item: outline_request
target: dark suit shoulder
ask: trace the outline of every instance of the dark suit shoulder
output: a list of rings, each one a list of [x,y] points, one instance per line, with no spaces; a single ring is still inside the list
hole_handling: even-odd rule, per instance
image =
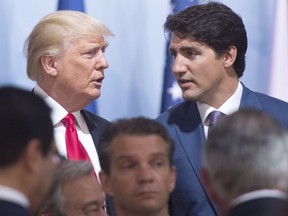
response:
[[[19,205],[11,202],[0,200],[0,215],[7,216],[31,216],[30,212],[26,209]]]
[[[99,144],[101,139],[101,135],[108,125],[111,124],[109,121],[86,110],[82,110],[81,113],[83,116],[90,132],[94,143],[97,151],[98,151],[97,147]]]
[[[254,103],[259,103],[265,108],[274,109],[272,108],[283,109],[287,109],[288,107],[288,103],[284,101],[274,97],[270,96],[269,95],[257,92],[255,92],[249,89],[245,86],[243,84],[243,91],[241,100],[241,104],[249,105],[252,106],[256,104]]]
[[[91,133],[93,133],[93,132],[95,129],[101,132],[110,124],[112,124],[109,121],[101,117],[90,112],[86,110],[82,110],[81,112],[84,118]]]
[[[277,120],[286,128],[288,128],[288,115],[286,114],[288,110],[288,103],[279,99],[267,95],[262,93],[252,91],[245,87],[243,89],[243,94],[242,96],[240,108],[243,108],[248,107],[258,109],[269,114]]]
[[[279,99],[262,93],[256,92],[254,92],[257,96],[258,97],[260,102],[264,104],[268,104],[266,105],[270,106],[274,104],[275,108],[277,106],[278,108],[282,108],[283,110],[283,108],[287,109],[288,107],[288,103],[284,101]]]
[[[94,114],[89,111],[85,110],[81,110],[82,115],[83,115],[85,120],[89,119],[87,120],[91,121],[89,120],[96,121],[98,123],[100,124],[98,125],[106,125],[106,126],[110,124],[110,121],[107,120],[102,117],[99,116]]]
[[[227,216],[288,216],[288,201],[283,199],[275,198],[270,197],[272,198],[259,198],[244,202],[239,204],[235,206],[228,212]]]

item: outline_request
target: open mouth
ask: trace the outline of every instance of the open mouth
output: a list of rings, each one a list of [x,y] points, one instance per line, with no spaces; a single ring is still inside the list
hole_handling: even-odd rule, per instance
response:
[[[105,77],[100,78],[96,80],[98,83],[103,83],[101,82],[105,79],[104,78]]]
[[[193,81],[185,79],[180,79],[182,80],[178,80],[178,83],[181,88],[188,88]]]

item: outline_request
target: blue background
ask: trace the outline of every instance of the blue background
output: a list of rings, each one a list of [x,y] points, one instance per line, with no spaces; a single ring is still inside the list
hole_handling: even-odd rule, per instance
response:
[[[101,97],[97,100],[98,114],[109,120],[114,120],[118,118],[137,116],[144,116],[154,118],[158,116],[160,111],[164,72],[166,41],[162,26],[166,17],[172,10],[169,0],[86,0],[85,7],[87,13],[103,22],[116,36],[108,38],[109,44],[106,54],[110,67],[105,72],[105,77]],[[26,60],[23,54],[23,45],[26,38],[36,23],[45,15],[56,10],[58,1],[54,0],[45,1],[41,0],[10,0],[0,2],[0,46],[1,50],[0,57],[0,85],[10,84],[28,89],[32,89],[35,84],[26,77]],[[277,2],[287,0],[243,0],[239,1],[231,0],[222,0],[242,17],[247,29],[249,45],[247,55],[247,67],[242,80],[246,85],[253,90],[265,93],[287,100],[288,93],[285,94],[287,86],[283,86],[282,95],[270,92],[271,84],[271,77],[274,73],[271,69],[274,27]],[[282,73],[287,74],[287,68],[283,68],[277,76]]]

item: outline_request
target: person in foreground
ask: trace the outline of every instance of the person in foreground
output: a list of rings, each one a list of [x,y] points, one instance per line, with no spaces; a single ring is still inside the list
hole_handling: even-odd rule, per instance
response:
[[[89,163],[85,161],[77,161],[65,160],[57,170],[53,180],[52,189],[49,194],[42,207],[38,216],[63,216],[67,215],[72,216],[86,215],[101,216],[107,216],[105,209],[105,200],[104,193],[98,181],[95,181],[95,177],[93,174],[93,166]]]
[[[179,216],[209,216],[218,215],[217,207],[210,200],[200,179],[200,171],[202,167],[202,146],[207,136],[211,117],[216,113],[222,113],[228,115],[244,107],[251,107],[269,113],[279,121],[284,127],[288,128],[288,115],[283,115],[288,109],[287,103],[260,93],[249,90],[239,79],[243,74],[245,67],[245,56],[247,48],[247,37],[245,27],[240,17],[228,7],[220,3],[210,2],[210,3],[192,6],[176,14],[168,16],[164,25],[165,31],[171,32],[170,52],[174,59],[172,70],[177,81],[182,90],[182,94],[185,101],[162,113],[157,120],[167,128],[175,143],[175,154],[174,161],[177,171],[177,180],[175,189],[171,195],[171,210],[170,215]]]
[[[251,109],[243,109],[221,120],[213,129],[209,135],[206,143],[204,146],[204,167],[202,173],[202,178],[208,192],[218,205],[222,215],[233,216],[280,216],[288,215],[288,198],[287,194],[288,184],[288,133],[276,120],[266,113]]]
[[[103,38],[112,35],[108,28],[94,18],[84,13],[75,11],[64,10],[51,13],[42,18],[36,25],[26,40],[24,48],[26,52],[27,62],[27,75],[32,80],[37,82],[33,92],[43,97],[53,110],[52,117],[55,133],[55,137],[60,154],[72,160],[84,160],[91,161],[94,167],[96,175],[100,170],[100,166],[96,149],[100,139],[100,135],[103,130],[110,122],[83,109],[94,100],[100,97],[102,84],[104,79],[104,70],[109,66],[104,54],[108,42]],[[68,140],[72,135],[68,133],[68,121],[76,128],[76,135],[79,142],[72,147]]]
[[[41,98],[25,90],[7,86],[0,88],[0,99],[1,103],[0,110],[0,199],[0,216],[30,216],[36,214],[41,204],[50,188],[52,182],[52,178],[55,170],[60,164],[60,160],[54,140],[53,127],[50,117],[50,109]]]
[[[104,190],[106,194],[112,197],[114,202],[117,216],[139,216],[143,215],[156,216],[168,216],[168,202],[170,192],[174,189],[176,178],[176,172],[175,168],[172,164],[172,160],[174,148],[174,143],[163,126],[151,119],[140,117],[128,119],[121,119],[106,128],[103,134],[103,139],[100,145],[99,152],[102,170],[99,175]]]

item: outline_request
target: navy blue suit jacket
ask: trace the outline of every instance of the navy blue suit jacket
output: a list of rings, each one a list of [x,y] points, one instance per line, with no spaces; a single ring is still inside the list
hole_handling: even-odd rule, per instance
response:
[[[271,198],[266,197],[268,198],[259,198],[247,201],[239,204],[230,209],[227,215],[228,216],[288,216],[288,201],[283,199],[275,198],[269,197]]]
[[[28,210],[17,204],[11,202],[0,200],[0,215],[3,216],[32,216],[32,215]]]
[[[205,137],[200,115],[195,101],[186,101],[173,107],[169,110],[161,114],[156,120],[165,126],[168,130],[175,142],[174,164],[176,165],[177,173],[176,189],[171,193],[170,206],[170,216],[210,216],[219,215],[215,206],[208,197],[200,178],[200,171],[202,167],[202,145],[205,141]],[[240,104],[240,108],[249,107],[254,108],[269,113],[277,119],[284,127],[288,128],[288,103],[282,101],[263,94],[254,92],[250,90],[243,85],[243,91]]]

